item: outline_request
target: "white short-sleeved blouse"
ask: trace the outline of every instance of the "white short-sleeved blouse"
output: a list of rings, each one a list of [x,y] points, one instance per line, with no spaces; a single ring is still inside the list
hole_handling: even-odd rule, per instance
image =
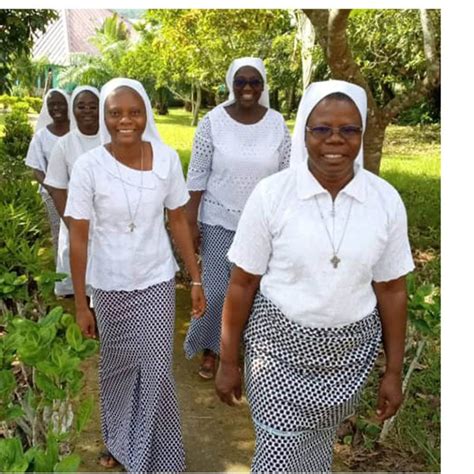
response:
[[[408,239],[406,211],[398,192],[386,181],[363,169],[358,169],[354,177],[337,196],[334,202],[329,194],[312,175],[306,162],[260,181],[247,202],[228,256],[231,261],[249,273],[263,275],[260,285],[261,292],[282,310],[288,318],[308,327],[333,327],[352,323],[368,315],[376,305],[376,298],[371,282],[391,281],[409,273],[414,267]],[[333,212],[336,249],[344,233],[338,255],[341,261],[336,269],[332,264],[333,250],[317,205],[317,198],[328,230],[332,234]]]
[[[74,166],[70,182],[65,215],[77,219],[91,220],[94,214],[94,227],[91,239],[91,251],[89,281],[92,287],[108,291],[143,289],[173,277],[178,268],[165,227],[164,208],[175,209],[185,204],[189,198],[179,158],[175,151],[163,144],[153,143],[153,170],[141,172],[128,167],[115,160],[103,146],[94,149],[78,158]],[[137,226],[132,233],[128,227],[131,220],[123,185],[127,193],[132,215],[140,202],[134,221]],[[143,190],[140,201],[140,186]]]
[[[47,127],[44,127],[34,134],[28,148],[25,163],[28,167],[41,171],[46,174],[51,153],[56,143],[61,137],[58,136],[49,131]],[[48,193],[44,187],[40,186],[40,192],[47,195]]]
[[[255,186],[261,179],[288,167],[291,148],[291,138],[282,115],[272,109],[268,109],[263,118],[257,123],[248,125],[240,123],[233,119],[223,107],[218,107],[206,115],[200,122],[196,131],[187,178],[187,183],[189,191],[204,191],[201,201],[198,221],[211,225],[218,225],[230,230],[235,231],[245,203]]]
[[[73,166],[79,156],[100,145],[100,138],[99,134],[93,135],[86,135],[80,132],[79,129],[74,129],[64,136],[58,139],[50,154],[45,180],[45,184],[60,189],[67,189]]]

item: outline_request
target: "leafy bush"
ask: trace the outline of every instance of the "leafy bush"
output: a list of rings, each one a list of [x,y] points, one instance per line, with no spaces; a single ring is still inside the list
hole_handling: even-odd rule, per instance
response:
[[[0,174],[7,180],[16,180],[26,169],[24,161],[33,133],[33,130],[28,120],[28,117],[25,111],[29,106],[24,102],[20,102],[14,106],[14,110],[5,117],[4,134],[3,144],[0,151]]]
[[[12,110],[16,104],[20,103],[29,105],[25,112],[33,111],[32,112],[39,113],[41,109],[43,101],[41,98],[28,96],[22,94],[20,95],[8,95],[4,94],[0,96],[0,106],[5,110],[9,109]],[[24,105],[20,107],[24,107]]]

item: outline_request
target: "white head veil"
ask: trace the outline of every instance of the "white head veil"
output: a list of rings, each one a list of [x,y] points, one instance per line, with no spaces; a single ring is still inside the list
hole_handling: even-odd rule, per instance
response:
[[[77,122],[73,112],[74,106],[74,102],[76,98],[81,92],[88,91],[100,98],[100,94],[97,88],[87,85],[83,85],[85,86],[80,86],[76,87],[72,93],[71,98],[69,104],[69,108],[70,128],[72,129],[77,127]]]
[[[358,109],[361,116],[363,132],[364,133],[366,126],[367,102],[367,98],[365,90],[360,86],[340,80],[329,80],[327,81],[315,82],[309,85],[305,91],[299,105],[292,137],[292,144],[290,162],[290,167],[295,166],[302,162],[307,160],[308,156],[305,141],[306,130],[305,129],[308,118],[315,106],[328,95],[339,92],[344,94],[351,98]],[[363,168],[363,142],[361,142],[361,147],[354,163],[355,168],[358,165]]]
[[[229,93],[228,99],[218,106],[223,107],[235,102],[235,98],[233,90],[233,82],[236,72],[241,68],[245,66],[250,66],[256,69],[260,74],[264,82],[264,87],[258,103],[267,108],[270,108],[269,91],[266,76],[266,71],[263,62],[260,58],[248,57],[244,57],[233,60],[226,74],[226,82]]]
[[[35,126],[35,132],[36,132],[44,128],[53,122],[53,118],[49,114],[47,106],[47,101],[50,96],[53,92],[57,92],[61,94],[65,99],[67,103],[69,119],[71,119],[71,115],[69,113],[70,96],[63,90],[58,88],[53,88],[49,89],[46,95],[43,100],[42,107]],[[70,129],[72,129],[73,125],[71,121],[70,125]]]
[[[100,93],[99,114],[99,129],[102,146],[103,145],[110,142],[111,138],[105,123],[105,102],[108,96],[115,90],[121,87],[128,87],[132,89],[140,95],[145,105],[147,120],[146,127],[142,135],[142,140],[151,142],[156,141],[162,144],[162,142],[155,124],[153,112],[149,98],[142,84],[138,81],[126,78],[114,78],[105,84],[102,88]]]

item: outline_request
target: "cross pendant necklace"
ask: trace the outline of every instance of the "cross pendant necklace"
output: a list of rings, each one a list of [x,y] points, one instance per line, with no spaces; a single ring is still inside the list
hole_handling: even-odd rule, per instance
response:
[[[129,215],[130,219],[130,222],[127,226],[131,234],[137,226],[136,226],[135,222],[138,210],[140,206],[141,202],[143,187],[143,176],[144,160],[143,145],[141,145],[141,156],[140,160],[141,164],[140,172],[141,170],[140,179],[139,198],[134,213],[132,214],[131,206],[128,194],[125,188],[124,182],[121,175],[120,168],[117,161],[118,161],[113,153],[112,146],[110,148],[110,153],[115,161],[117,172],[122,185],[123,192],[126,200]]]
[[[330,243],[331,244],[333,256],[329,261],[332,265],[334,269],[337,269],[339,264],[341,260],[338,255],[340,248],[346,232],[347,226],[349,221],[352,208],[353,200],[351,199],[349,210],[347,216],[342,234],[337,249],[335,243],[335,212],[334,201],[333,201],[331,213],[332,219],[332,236],[330,233],[323,215],[317,196],[314,197],[316,201],[320,217],[323,224]]]

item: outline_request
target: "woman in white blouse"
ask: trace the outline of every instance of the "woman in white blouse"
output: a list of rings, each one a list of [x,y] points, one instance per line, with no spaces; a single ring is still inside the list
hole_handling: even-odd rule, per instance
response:
[[[96,88],[89,86],[77,86],[71,96],[69,111],[69,115],[76,126],[72,126],[70,132],[58,139],[50,155],[49,164],[44,181],[54,202],[55,207],[61,219],[58,242],[58,250],[56,264],[56,272],[70,275],[69,252],[69,237],[67,228],[68,222],[64,218],[64,213],[67,197],[67,190],[73,166],[78,157],[88,151],[100,145],[99,126],[99,92]],[[59,296],[73,295],[72,280],[69,276],[63,280],[55,284],[55,294]]]
[[[205,311],[205,300],[184,207],[189,198],[178,154],[162,143],[157,131],[150,102],[142,85],[135,80],[116,78],[104,85],[101,92],[99,109],[101,145],[83,155],[75,163],[70,181],[65,216],[69,217],[71,266],[76,305],[76,320],[85,335],[92,337],[96,336],[95,320],[87,304],[85,285],[89,227],[92,218],[95,222],[91,238],[90,281],[100,340],[100,365],[99,370],[102,431],[105,445],[113,458],[131,472],[180,472],[185,469],[184,454],[172,366],[173,333],[175,312],[175,292],[174,277],[177,267],[165,225],[165,212],[168,218],[171,234],[192,278],[192,314],[197,317]]]
[[[331,470],[333,441],[338,424],[352,412],[376,358],[382,339],[386,358],[386,370],[381,380],[376,412],[379,420],[385,420],[395,413],[402,401],[401,376],[403,363],[407,296],[404,276],[414,268],[408,240],[406,212],[399,194],[389,183],[353,163],[362,153],[362,140],[366,116],[366,93],[361,87],[342,81],[315,82],[306,90],[299,107],[293,138],[291,165],[289,169],[261,181],[247,200],[228,258],[235,264],[224,306],[220,365],[216,379],[216,390],[222,401],[232,405],[241,395],[241,375],[239,365],[239,346],[242,333],[245,345],[245,367],[246,389],[257,437],[252,470],[256,472],[326,472]]]
[[[204,116],[197,127],[187,178],[187,183],[191,196],[187,209],[196,252],[200,250],[203,266],[203,281],[208,305],[204,317],[191,322],[184,346],[186,356],[190,358],[202,351],[203,356],[199,372],[201,377],[208,379],[214,377],[216,356],[219,352],[222,307],[230,276],[231,265],[226,256],[234,235],[243,208],[248,197],[255,186],[261,179],[287,167],[289,163],[291,139],[282,115],[269,107],[269,96],[264,65],[260,58],[241,58],[233,61],[227,73],[226,80],[229,91],[229,99]]]
[[[49,90],[44,99],[42,107],[35,127],[35,131],[27,153],[25,162],[27,166],[33,169],[34,176],[40,185],[40,193],[46,208],[51,229],[55,260],[57,253],[60,218],[52,198],[44,181],[48,166],[51,153],[54,146],[59,138],[67,134],[70,130],[70,122],[68,113],[69,95],[63,90],[54,88]]]

